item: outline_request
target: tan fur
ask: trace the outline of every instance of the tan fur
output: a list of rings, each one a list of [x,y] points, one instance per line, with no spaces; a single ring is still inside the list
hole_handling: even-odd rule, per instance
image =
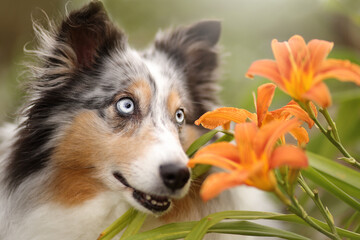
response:
[[[152,96],[151,86],[149,85],[148,81],[141,79],[140,79],[136,81],[128,88],[128,91],[131,93],[139,100],[140,106],[141,111],[145,114],[146,110],[150,104],[150,103]]]
[[[94,161],[98,161],[97,157],[99,148],[97,144],[109,137],[109,133],[106,134],[104,127],[101,127],[99,121],[95,115],[89,112],[84,112],[76,117],[73,123],[67,131],[63,139],[55,150],[53,158],[56,166],[56,173],[53,182],[50,186],[53,188],[51,190],[54,194],[54,200],[66,205],[74,205],[79,204],[95,196],[104,189],[104,186],[95,178],[96,172]]]
[[[131,137],[114,133],[110,128],[106,126],[105,122],[101,119],[92,111],[87,111],[78,115],[68,130],[67,130],[63,139],[55,150],[53,157],[56,167],[56,173],[50,190],[54,196],[54,201],[58,202],[65,205],[76,205],[94,197],[102,191],[106,190],[106,186],[99,181],[98,172],[99,170],[110,164],[126,164],[142,151],[137,146],[145,146],[147,142],[151,141],[153,138],[145,126],[136,137]]]
[[[182,130],[183,131],[183,135],[182,144],[184,150],[186,151],[193,142],[203,134],[204,134],[204,131],[200,131],[198,126],[192,125],[185,125]]]
[[[167,104],[168,109],[169,113],[173,115],[177,111],[180,106],[181,108],[181,100],[178,92],[174,90],[172,90],[169,95],[168,97]]]

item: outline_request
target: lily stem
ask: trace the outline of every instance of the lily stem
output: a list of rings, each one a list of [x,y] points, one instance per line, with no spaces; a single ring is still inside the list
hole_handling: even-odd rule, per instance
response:
[[[327,223],[331,231],[337,239],[341,239],[337,232],[333,217],[329,211],[323,204],[320,198],[317,190],[311,190],[301,175],[301,173],[298,179],[298,180],[298,181],[301,186],[304,190],[310,197],[316,205],[320,211]]]
[[[296,198],[293,193],[293,191],[290,191],[289,185],[287,183],[286,185],[284,181],[281,181],[280,185],[284,188],[284,190],[289,197],[288,199],[283,193],[282,193],[278,187],[275,187],[274,192],[277,197],[287,206],[289,210],[299,217],[301,218],[313,228],[319,232],[334,240],[341,240],[338,235],[328,231],[320,226],[310,218],[308,214],[305,210],[300,204]]]
[[[323,109],[319,109],[319,110],[325,118],[330,127],[336,141],[340,142],[340,139],[335,122],[332,119],[327,109],[328,108],[321,108]]]
[[[298,201],[294,196],[290,196],[290,197],[292,204],[287,206],[289,207],[289,209],[298,216],[300,217],[313,228],[318,231],[325,235],[331,239],[336,240],[341,240],[341,238],[334,234],[328,231],[317,224],[310,218],[308,214]]]
[[[334,123],[326,109],[323,109],[319,111],[324,115],[324,116],[328,123],[330,128],[331,128],[331,131],[326,130],[321,124],[316,117],[310,105],[310,102],[307,102],[305,105],[301,104],[301,105],[308,114],[310,118],[314,121],[316,125],[320,130],[336,148],[338,148],[341,153],[343,154],[344,158],[340,158],[355,167],[359,168],[360,170],[360,164],[356,159],[351,156],[341,143],[340,140],[336,127],[335,123]]]

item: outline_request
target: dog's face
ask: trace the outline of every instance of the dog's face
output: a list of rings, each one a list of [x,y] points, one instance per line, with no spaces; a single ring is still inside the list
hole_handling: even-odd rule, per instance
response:
[[[169,209],[172,198],[181,198],[187,193],[190,183],[190,172],[186,165],[188,160],[184,150],[189,141],[194,140],[191,126],[196,118],[214,106],[216,100],[214,72],[217,66],[217,57],[215,46],[219,38],[220,26],[217,21],[205,21],[189,26],[158,34],[153,46],[141,53],[130,48],[123,33],[110,22],[100,2],[92,2],[87,6],[70,14],[57,30],[50,34],[40,30],[44,48],[38,52],[43,65],[38,70],[35,83],[35,97],[27,111],[27,118],[21,129],[10,166],[9,184],[15,187],[25,181],[27,177],[47,168],[54,172],[48,190],[56,201],[69,205],[78,204],[104,191],[118,191],[133,206],[143,211],[159,214]]]

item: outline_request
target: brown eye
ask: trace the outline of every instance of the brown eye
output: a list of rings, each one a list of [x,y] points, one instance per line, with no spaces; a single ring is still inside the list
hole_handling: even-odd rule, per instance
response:
[[[175,114],[175,118],[177,123],[179,124],[183,124],[184,120],[185,120],[185,116],[184,111],[183,109],[178,109]]]

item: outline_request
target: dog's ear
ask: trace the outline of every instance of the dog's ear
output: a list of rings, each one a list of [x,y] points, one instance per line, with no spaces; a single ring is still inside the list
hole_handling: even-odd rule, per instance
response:
[[[216,91],[217,93],[216,70],[219,64],[218,50],[216,45],[219,41],[221,29],[221,25],[219,21],[211,20],[207,21],[202,21],[186,27],[181,27],[176,29],[158,33],[155,42],[155,46],[156,50],[166,53],[178,66],[184,70],[188,88],[191,92],[191,96],[196,108],[196,113],[191,121],[196,119],[200,115],[209,110],[212,109],[217,102]]]
[[[69,46],[73,51],[77,59],[73,59],[76,66],[82,68],[90,67],[95,61],[98,56],[102,53],[108,54],[110,50],[116,47],[120,47],[124,42],[124,38],[123,33],[119,30],[111,23],[102,3],[98,1],[93,1],[79,10],[70,13],[68,17],[62,23],[58,32],[58,40]]]
[[[58,27],[55,27],[53,23],[49,23],[49,29],[46,29],[34,22],[34,29],[40,45],[38,50],[32,51],[37,56],[39,65],[35,67],[30,67],[36,80],[35,88],[52,88],[62,85],[69,76],[75,72],[80,70],[93,68],[101,57],[109,55],[114,48],[121,50],[126,46],[126,37],[110,20],[101,2],[99,1],[92,1],[87,5],[80,9],[72,12],[66,17]]]
[[[79,10],[70,13],[68,17],[61,24],[58,34],[58,40],[63,43],[69,46],[73,51],[77,59],[73,59],[76,67],[85,68],[90,67],[95,61],[98,56],[103,53],[108,54],[110,50],[116,47],[120,47],[124,42],[124,37],[121,31],[120,31],[111,23],[102,3],[98,1],[94,1]]]

